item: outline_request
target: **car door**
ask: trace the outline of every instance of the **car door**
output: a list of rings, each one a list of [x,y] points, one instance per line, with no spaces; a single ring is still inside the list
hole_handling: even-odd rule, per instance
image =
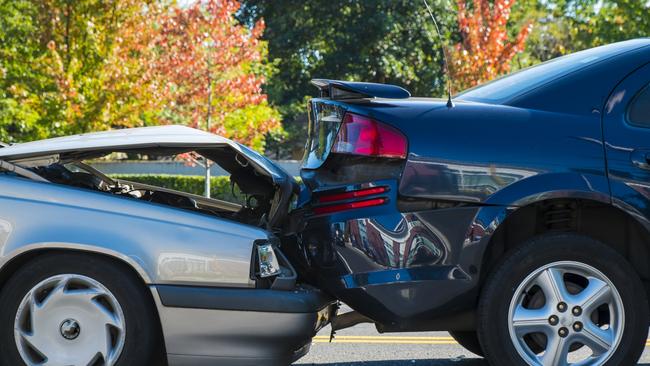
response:
[[[612,92],[603,110],[603,127],[607,160],[611,191],[614,204],[633,214],[650,227],[650,62],[632,73],[621,82]]]

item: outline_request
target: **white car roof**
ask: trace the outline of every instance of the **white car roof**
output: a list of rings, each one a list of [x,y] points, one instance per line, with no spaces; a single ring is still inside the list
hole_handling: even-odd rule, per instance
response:
[[[100,132],[88,133],[15,144],[0,148],[0,159],[8,157],[16,158],[36,156],[70,152],[77,152],[99,150],[111,150],[130,149],[144,147],[172,147],[189,146],[214,147],[228,145],[236,148],[240,145],[224,137],[188,127],[176,125],[135,128],[114,130]]]

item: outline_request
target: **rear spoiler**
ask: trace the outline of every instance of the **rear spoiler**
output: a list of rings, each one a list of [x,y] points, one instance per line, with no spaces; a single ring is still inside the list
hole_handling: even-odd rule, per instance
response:
[[[388,84],[384,84],[361,82],[352,82],[336,80],[322,79],[314,79],[310,82],[319,89],[321,98],[342,99],[376,98],[399,99],[405,99],[411,96],[409,91],[401,87]]]

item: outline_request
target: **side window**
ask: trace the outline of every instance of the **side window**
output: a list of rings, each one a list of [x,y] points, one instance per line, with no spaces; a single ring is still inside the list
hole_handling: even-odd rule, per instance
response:
[[[639,127],[650,128],[650,84],[643,89],[634,97],[629,106],[628,113],[628,120],[630,124],[634,125]]]

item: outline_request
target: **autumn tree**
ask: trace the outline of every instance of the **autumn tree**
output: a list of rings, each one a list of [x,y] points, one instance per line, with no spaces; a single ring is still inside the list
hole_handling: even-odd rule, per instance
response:
[[[174,2],[162,0],[0,0],[0,139],[7,142],[22,141],[81,132],[166,123],[179,123],[204,128],[208,110],[208,93],[213,96],[211,106],[213,122],[210,130],[262,149],[265,134],[279,127],[278,114],[268,103],[261,87],[272,67],[266,61],[266,42],[259,41],[265,25],[261,20],[250,27],[241,25],[233,16],[240,8],[237,0],[198,1],[189,7],[177,7]]]
[[[139,0],[0,0],[0,138],[8,142],[21,141],[108,128],[112,126],[105,109],[107,96],[111,91],[103,85],[105,66],[122,23],[140,12],[144,3]]]
[[[465,0],[458,0],[458,21],[460,42],[453,47],[451,51],[450,71],[455,91],[460,91],[493,79],[510,71],[511,67],[511,61],[516,54],[524,50],[526,39],[532,29],[532,22],[526,22],[511,41],[508,26],[512,8],[515,0],[496,0],[492,2],[485,0],[473,0],[470,7]]]
[[[297,159],[301,158],[307,133],[306,97],[317,95],[317,89],[309,84],[312,78],[327,78],[397,84],[406,87],[416,96],[442,96],[444,85],[441,78],[439,43],[430,18],[426,17],[426,8],[421,0],[382,0],[362,1],[340,0],[241,0],[243,6],[237,17],[250,26],[263,17],[267,23],[263,38],[269,42],[269,58],[277,63],[277,71],[266,84],[270,100],[282,110],[284,128],[288,133],[288,138],[274,142],[271,148],[278,156]],[[455,21],[455,13],[446,9],[447,0],[429,0],[445,32],[453,30],[448,25]]]
[[[169,101],[163,99],[162,86],[151,82],[152,63],[155,56],[152,52],[154,40],[158,37],[157,26],[160,18],[170,11],[170,6],[167,2],[151,1],[139,11],[133,14],[122,22],[111,51],[105,62],[102,83],[107,91],[104,101],[104,114],[110,117],[112,128],[123,128],[156,125],[166,121],[160,116],[164,114],[165,106]]]
[[[279,128],[279,115],[268,103],[262,88],[266,76],[272,69],[265,61],[267,44],[259,39],[264,31],[264,23],[261,19],[251,28],[239,24],[234,17],[240,6],[237,0],[210,0],[197,2],[186,8],[175,7],[161,13],[148,30],[139,30],[133,34],[142,38],[134,40],[139,64],[146,65],[142,72],[139,88],[148,88],[149,95],[162,106],[159,117],[163,122],[185,124],[225,136],[258,149],[263,149],[265,134]],[[132,50],[127,48],[127,53],[131,56]]]

